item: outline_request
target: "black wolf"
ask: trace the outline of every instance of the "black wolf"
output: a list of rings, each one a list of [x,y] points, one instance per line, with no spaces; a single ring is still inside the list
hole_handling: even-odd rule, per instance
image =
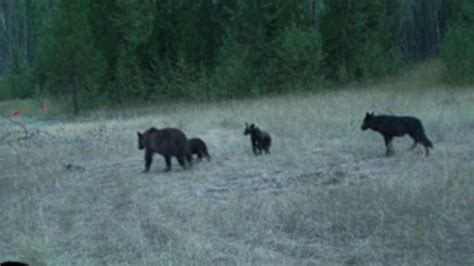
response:
[[[202,139],[198,138],[192,138],[188,140],[188,143],[191,155],[197,155],[198,159],[200,160],[204,157],[209,161],[211,160],[211,156],[209,155],[207,146],[205,142]]]
[[[145,149],[145,170],[142,172],[148,172],[152,163],[154,153],[158,153],[164,157],[166,162],[166,167],[165,171],[171,171],[171,158],[176,157],[180,165],[184,168],[186,168],[186,159],[189,167],[192,166],[192,156],[189,151],[188,141],[186,135],[181,130],[174,128],[157,129],[153,127],[147,130],[143,133],[137,132],[138,138],[138,148],[141,150]]]
[[[244,135],[250,135],[250,137],[253,153],[256,155],[262,154],[262,150],[266,152],[265,153],[269,154],[270,152],[270,148],[272,140],[270,135],[268,132],[264,131],[259,128],[254,124],[248,125],[248,123],[245,123],[245,126]]]
[[[415,141],[410,149],[413,150],[419,142],[425,147],[425,155],[429,157],[429,148],[434,148],[431,142],[426,135],[422,123],[418,118],[410,116],[375,115],[372,113],[366,113],[361,129],[364,131],[369,128],[382,134],[383,135],[386,147],[386,156],[393,154],[393,146],[392,141],[394,137],[401,137],[407,134]]]

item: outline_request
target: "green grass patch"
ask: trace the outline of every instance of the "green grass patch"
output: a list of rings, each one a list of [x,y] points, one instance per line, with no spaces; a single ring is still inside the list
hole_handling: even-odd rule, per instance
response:
[[[397,74],[388,76],[370,81],[365,84],[369,87],[377,87],[384,90],[409,91],[423,90],[437,88],[444,85],[443,76],[445,69],[444,63],[438,58],[434,58],[423,62],[408,66]]]
[[[0,101],[0,117],[10,117],[14,111],[20,111],[22,116],[31,117],[40,117],[50,115],[56,115],[63,114],[65,109],[65,104],[55,100],[29,99],[18,99],[12,100]],[[44,100],[48,102],[48,113],[44,112],[43,107]]]
[[[11,97],[11,92],[8,85],[8,80],[4,78],[0,78],[0,101],[4,101],[10,99]]]

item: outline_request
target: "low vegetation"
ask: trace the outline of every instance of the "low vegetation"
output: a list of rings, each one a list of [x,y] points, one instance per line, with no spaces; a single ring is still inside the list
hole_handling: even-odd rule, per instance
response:
[[[393,81],[380,85],[322,93],[203,104],[171,104],[117,112],[95,111],[72,120],[19,118],[28,130],[42,132],[21,140],[3,139],[0,145],[0,206],[2,214],[0,225],[0,258],[21,260],[36,265],[357,265],[474,265],[474,195],[473,164],[474,94],[471,90],[456,90],[440,87],[415,90]],[[143,151],[138,150],[136,132],[151,127],[180,127],[190,137],[198,136],[205,140],[213,157],[212,162],[195,163],[191,170],[180,170],[175,160],[172,172],[164,173],[165,161],[157,157],[149,173],[141,174],[144,164]],[[383,139],[378,133],[359,130],[365,114],[369,109],[379,113],[415,115],[420,118],[435,147],[429,158],[424,157],[422,147],[408,152],[412,142],[408,137],[396,139],[394,157],[384,157]],[[254,157],[247,137],[243,136],[244,122],[254,122],[272,134],[272,154]],[[3,118],[0,130],[0,137],[19,130],[18,126]]]

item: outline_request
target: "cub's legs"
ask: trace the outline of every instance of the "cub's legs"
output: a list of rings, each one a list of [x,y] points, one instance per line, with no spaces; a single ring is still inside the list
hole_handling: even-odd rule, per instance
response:
[[[262,148],[265,152],[266,154],[270,154],[271,138],[269,137],[262,139],[262,145],[261,143]]]
[[[262,144],[262,149],[264,150],[266,154],[270,154],[270,147],[271,143],[269,139],[266,139]]]
[[[252,142],[252,145],[253,151],[255,155],[259,155],[263,153],[262,152],[261,142],[257,140],[256,140]]]
[[[203,152],[203,156],[207,158],[208,161],[211,161],[211,157],[207,150],[207,148],[205,152]]]
[[[201,161],[203,157],[203,152],[201,151],[199,151],[197,155],[199,161]]]
[[[255,155],[258,155],[257,147],[258,145],[257,141],[252,141],[252,150]]]
[[[191,167],[193,162],[193,155],[191,153],[187,153],[189,154],[185,154],[187,155],[185,156],[188,166]]]
[[[180,155],[179,155],[176,157],[179,164],[180,164],[183,169],[187,168],[186,167],[186,164],[184,156]]]
[[[270,152],[269,147],[265,147],[264,150],[266,154],[270,154]]]

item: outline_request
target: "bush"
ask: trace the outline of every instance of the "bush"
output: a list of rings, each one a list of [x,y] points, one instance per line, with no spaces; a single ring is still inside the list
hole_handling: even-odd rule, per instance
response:
[[[282,32],[275,42],[275,59],[272,66],[273,75],[271,75],[276,87],[280,87],[280,90],[294,89],[299,87],[304,88],[309,88],[309,86],[316,84],[323,80],[324,76],[322,72],[323,56],[321,41],[320,37],[315,31],[299,28],[293,25]]]
[[[11,98],[11,95],[7,80],[3,78],[0,78],[0,101],[4,101],[7,100]]]
[[[192,85],[193,81],[197,79],[196,71],[192,65],[185,60],[183,55],[179,55],[175,66],[171,67],[170,71],[164,75],[162,75],[159,82],[159,86],[157,90],[161,96],[171,99],[186,98],[197,98],[202,88],[199,88],[197,91]]]
[[[242,96],[248,93],[256,92],[255,88],[258,84],[257,76],[253,73],[251,65],[248,59],[249,53],[247,47],[231,40],[227,40],[219,52],[217,63],[212,80],[212,85],[210,88],[209,95],[213,98],[220,98],[236,96]]]
[[[444,77],[447,82],[454,84],[472,84],[474,81],[474,29],[464,24],[460,24],[448,30],[442,42],[441,57],[446,67],[446,69]]]
[[[358,75],[362,80],[366,80],[375,78],[383,76],[387,74],[395,72],[402,63],[401,54],[396,55],[392,55],[384,49],[380,43],[373,42],[367,41],[362,45],[359,56],[357,58],[358,71]]]
[[[18,98],[22,99],[29,98],[33,97],[35,92],[35,78],[33,72],[29,69],[22,69],[20,73],[12,74],[8,79],[11,92],[10,94],[12,98]]]

